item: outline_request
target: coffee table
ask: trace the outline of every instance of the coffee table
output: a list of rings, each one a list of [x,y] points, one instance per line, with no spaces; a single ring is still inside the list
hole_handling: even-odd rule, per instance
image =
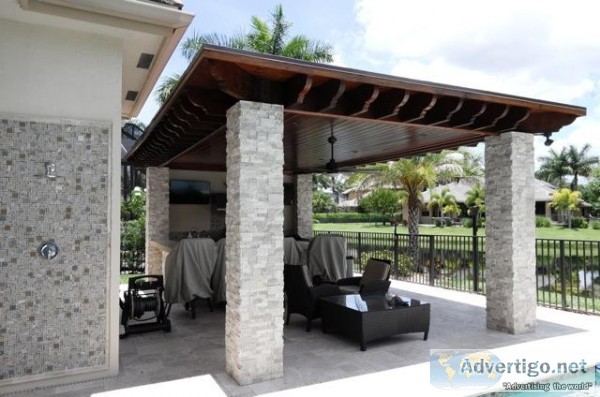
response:
[[[362,296],[358,294],[350,294],[325,297],[320,299],[320,304],[323,332],[327,332],[331,329],[336,329],[359,341],[361,350],[365,351],[367,342],[401,333],[424,332],[423,340],[427,340],[430,322],[430,304],[410,298],[401,297],[404,302],[408,303],[408,306],[398,306],[389,303],[387,298],[383,295],[376,295]]]

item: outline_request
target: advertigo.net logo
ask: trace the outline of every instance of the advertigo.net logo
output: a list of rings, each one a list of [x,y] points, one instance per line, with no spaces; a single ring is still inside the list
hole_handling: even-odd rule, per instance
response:
[[[575,361],[558,361],[554,362],[533,360],[523,357],[512,359],[502,359],[489,351],[441,349],[430,351],[430,381],[432,385],[442,389],[486,389],[500,384],[504,390],[555,391],[574,390],[589,390],[596,387],[594,369],[591,364],[582,359]]]

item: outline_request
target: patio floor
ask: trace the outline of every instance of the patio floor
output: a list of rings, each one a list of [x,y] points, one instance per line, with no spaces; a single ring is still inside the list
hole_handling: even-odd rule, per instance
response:
[[[224,309],[217,309],[212,313],[201,307],[195,320],[179,305],[174,306],[170,316],[173,328],[171,333],[155,332],[130,336],[120,342],[120,375],[117,377],[27,392],[15,395],[40,396],[88,396],[94,393],[208,374],[216,381],[227,396],[251,396],[274,392],[279,395],[322,395],[326,394],[362,395],[384,388],[391,391],[395,387],[405,390],[420,390],[428,394],[442,392],[429,384],[429,365],[430,349],[489,349],[504,360],[513,360],[519,358],[565,361],[579,361],[584,358],[590,366],[600,362],[600,352],[597,348],[597,342],[600,338],[600,317],[574,314],[538,307],[538,326],[534,333],[514,335],[488,330],[485,326],[485,297],[395,281],[391,286],[395,293],[431,302],[431,325],[428,341],[422,341],[423,333],[400,335],[367,344],[367,351],[361,353],[358,343],[336,334],[322,334],[319,319],[315,322],[311,334],[304,331],[304,318],[295,314],[284,333],[284,378],[246,386],[238,386],[225,372]],[[469,395],[463,390],[446,395]]]

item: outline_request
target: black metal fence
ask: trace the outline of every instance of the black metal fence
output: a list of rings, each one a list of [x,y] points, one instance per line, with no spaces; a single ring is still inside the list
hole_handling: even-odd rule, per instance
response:
[[[142,250],[123,250],[123,248],[120,252],[120,273],[123,274],[140,273],[144,273],[145,269],[145,252]]]
[[[484,294],[486,285],[485,237],[441,235],[419,235],[417,241],[417,261],[412,259],[409,249],[409,234],[353,232],[316,231],[315,234],[336,234],[344,236],[347,240],[348,254],[354,256],[355,271],[360,272],[367,259],[373,257],[392,260],[392,277],[405,281],[469,292]],[[596,314],[600,314],[600,241],[536,239],[536,284],[538,304],[568,310]]]

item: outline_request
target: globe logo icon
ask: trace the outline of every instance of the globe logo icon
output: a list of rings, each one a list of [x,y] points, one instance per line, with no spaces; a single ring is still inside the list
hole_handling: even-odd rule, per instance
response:
[[[489,351],[467,350],[452,350],[444,349],[440,350],[432,351],[430,357],[430,381],[432,385],[441,389],[481,389],[490,387],[500,381],[502,374],[495,371],[496,365],[501,361],[498,357]]]

